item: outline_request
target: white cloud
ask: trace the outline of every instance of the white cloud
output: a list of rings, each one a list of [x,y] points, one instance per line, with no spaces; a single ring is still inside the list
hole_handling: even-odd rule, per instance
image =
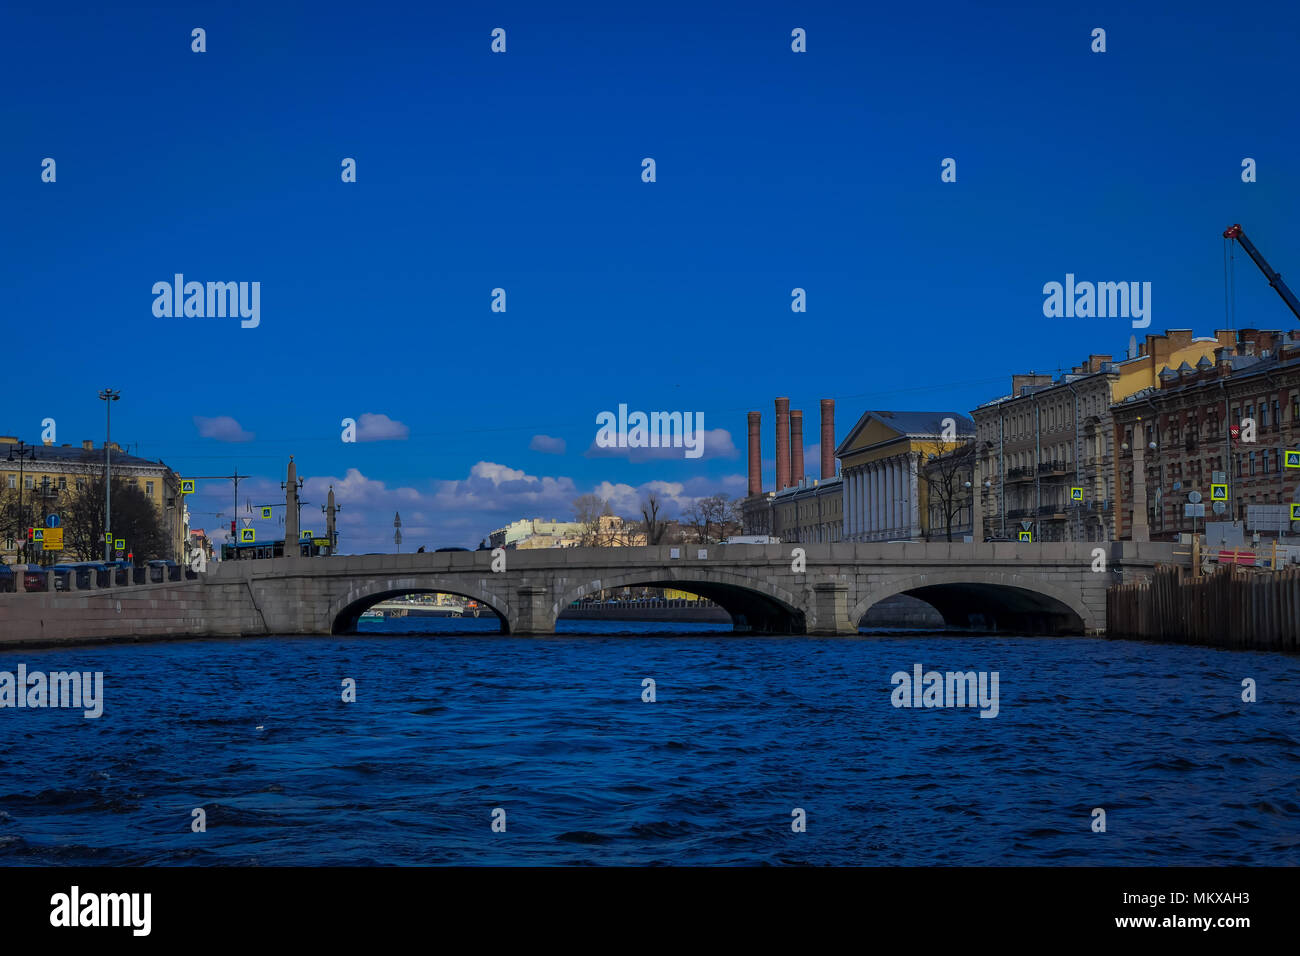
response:
[[[529,446],[530,450],[546,454],[561,455],[565,453],[567,445],[565,439],[540,434],[532,436]]]
[[[409,436],[410,430],[408,426],[383,414],[369,413],[364,413],[358,418],[356,439],[360,442],[395,440],[406,440]]]
[[[254,439],[254,434],[243,429],[235,419],[228,416],[208,417],[194,416],[193,420],[201,437],[227,442],[248,442]]]

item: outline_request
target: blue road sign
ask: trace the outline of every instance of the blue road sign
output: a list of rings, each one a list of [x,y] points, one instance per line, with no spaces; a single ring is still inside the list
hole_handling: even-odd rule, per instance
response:
[[[59,516],[56,514],[51,514],[46,518],[46,523],[49,528],[58,528],[61,522]]]

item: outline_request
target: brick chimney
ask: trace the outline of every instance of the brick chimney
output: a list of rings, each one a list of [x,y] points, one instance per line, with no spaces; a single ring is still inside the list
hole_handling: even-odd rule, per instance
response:
[[[748,415],[748,493],[750,497],[762,495],[761,456],[761,414],[756,411],[750,411]]]
[[[835,426],[834,422],[835,410],[835,404],[833,399],[822,399],[820,403],[821,409],[821,433],[820,437],[821,477],[824,480],[835,476]]]
[[[790,467],[789,446],[789,398],[777,398],[775,402],[776,422],[776,442],[775,446],[776,464],[776,491],[780,491],[789,485],[789,471]]]
[[[802,410],[791,410],[790,415],[790,424],[791,436],[790,440],[791,452],[791,485],[800,485],[805,477],[804,466],[803,425]]]

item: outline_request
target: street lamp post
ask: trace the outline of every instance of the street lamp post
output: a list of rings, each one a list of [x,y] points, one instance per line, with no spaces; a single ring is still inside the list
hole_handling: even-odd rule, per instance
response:
[[[111,560],[111,448],[111,403],[120,399],[120,392],[107,388],[99,392],[99,399],[106,401],[105,482],[106,508],[105,525],[105,564]]]
[[[24,460],[36,460],[35,448],[27,445],[19,440],[17,447],[17,456],[12,446],[8,456],[8,461],[12,462],[17,461],[19,465],[19,478],[18,482],[19,494],[19,508],[18,515],[20,536],[19,553],[20,563],[25,563],[27,556],[27,540],[25,535],[21,534],[22,526],[25,522],[25,511],[23,505],[24,475]]]

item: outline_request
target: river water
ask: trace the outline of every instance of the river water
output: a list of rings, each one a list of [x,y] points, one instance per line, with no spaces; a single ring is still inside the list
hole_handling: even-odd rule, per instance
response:
[[[414,636],[393,633],[418,622],[377,622],[354,637],[211,640],[0,652],[0,671],[103,671],[104,711],[96,720],[78,710],[0,709],[0,864],[848,864],[1300,864],[1300,657],[1091,639],[933,635],[845,638],[735,636],[692,626],[610,624],[568,621],[554,638],[514,638],[497,634],[495,622],[425,619],[417,625],[442,633]],[[924,670],[998,672],[998,716],[984,719],[977,708],[893,707],[891,674]],[[1242,702],[1242,679],[1256,680],[1258,702]],[[1105,809],[1106,832],[1093,832],[1093,808]],[[344,679],[356,680],[356,702],[341,700]],[[192,832],[195,807],[206,813],[206,832]],[[645,678],[654,680],[655,701],[642,701]],[[804,810],[805,832],[792,832],[795,810]]]

